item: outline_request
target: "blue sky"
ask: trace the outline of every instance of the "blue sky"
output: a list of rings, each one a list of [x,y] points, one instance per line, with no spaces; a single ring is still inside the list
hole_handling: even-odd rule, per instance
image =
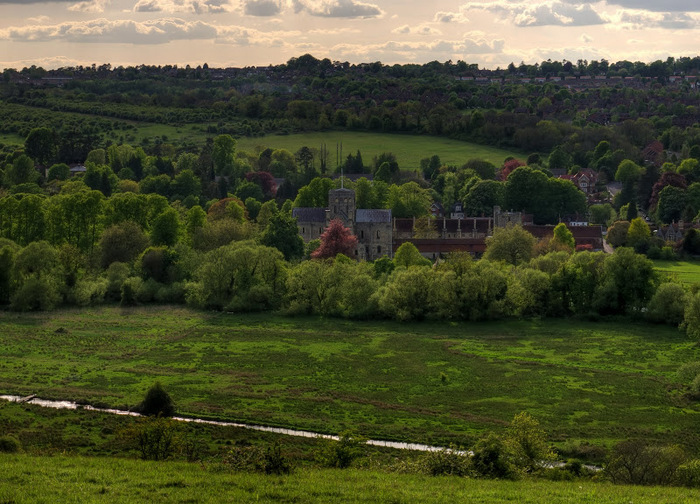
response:
[[[488,68],[505,67],[511,62],[536,63],[547,59],[576,61],[580,59],[651,61],[672,56],[694,56],[700,53],[700,0],[475,0],[471,1],[357,0],[0,0],[0,68],[39,65],[49,68],[106,63],[117,65],[159,64],[237,66],[277,64],[306,53],[322,58],[356,63],[375,61],[394,63],[462,60]]]

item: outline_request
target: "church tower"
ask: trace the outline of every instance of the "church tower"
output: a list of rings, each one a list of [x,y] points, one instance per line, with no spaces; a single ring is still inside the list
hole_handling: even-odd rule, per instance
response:
[[[346,227],[354,231],[355,217],[355,191],[348,189],[342,188],[340,189],[333,189],[329,191],[328,223],[334,219],[340,219]]]

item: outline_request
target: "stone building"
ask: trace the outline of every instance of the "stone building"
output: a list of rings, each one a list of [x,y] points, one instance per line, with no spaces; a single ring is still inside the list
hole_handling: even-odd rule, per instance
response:
[[[291,215],[296,218],[299,232],[305,242],[318,239],[328,226],[331,220],[340,219],[352,232],[357,238],[358,244],[354,254],[356,259],[372,261],[385,256],[393,257],[392,245],[393,241],[391,210],[383,209],[356,209],[355,191],[344,188],[329,190],[329,208],[294,208]]]

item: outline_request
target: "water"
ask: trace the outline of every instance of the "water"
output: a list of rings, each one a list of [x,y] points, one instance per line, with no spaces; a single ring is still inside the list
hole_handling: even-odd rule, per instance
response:
[[[311,438],[320,438],[334,440],[339,440],[338,436],[307,431],[233,422],[220,421],[174,416],[174,420],[199,424],[235,427],[284,435]],[[55,401],[28,396],[32,398],[27,400],[20,396],[0,395],[0,399],[13,402],[21,402],[51,408],[76,410],[80,409],[125,416],[142,416],[138,413],[126,410],[99,408],[89,405],[83,405],[70,401]],[[444,447],[413,443],[409,443],[379,440],[367,440],[366,444],[373,446],[386,447],[395,449],[428,452],[442,451]],[[545,467],[563,467],[565,463],[557,462],[544,462]],[[602,468],[592,465],[584,465],[588,470],[598,471]],[[473,456],[473,452],[468,451],[457,451],[457,453]]]
[[[338,440],[338,436],[319,433],[308,431],[266,426],[233,422],[219,421],[176,416],[172,419],[179,421],[209,425],[235,427],[259,431],[299,437]],[[70,401],[59,401],[43,399],[35,397],[25,401],[21,396],[0,395],[0,399],[13,402],[19,402],[51,408],[76,410],[80,409],[125,416],[141,416],[137,413],[132,411],[96,407],[89,405],[83,405]],[[440,451],[443,447],[414,443],[408,443],[380,440],[367,440],[368,445],[392,448],[396,449],[422,451]]]

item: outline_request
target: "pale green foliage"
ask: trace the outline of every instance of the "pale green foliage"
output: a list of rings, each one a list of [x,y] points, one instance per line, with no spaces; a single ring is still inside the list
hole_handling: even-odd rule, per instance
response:
[[[521,316],[536,316],[545,314],[548,306],[548,298],[550,293],[551,283],[549,275],[539,270],[528,268],[518,268],[513,271],[508,288],[507,297],[512,306],[515,313]]]
[[[680,324],[683,320],[687,296],[685,290],[681,285],[673,283],[663,283],[657,288],[647,307],[646,318],[651,321],[657,323],[664,323],[674,325]]]
[[[432,270],[428,268],[416,267],[405,269],[401,268],[394,271],[386,283],[377,293],[380,310],[388,317],[403,321],[412,320],[422,320],[430,311],[430,298],[429,293],[432,274]]]
[[[517,265],[523,262],[527,262],[531,259],[536,241],[535,237],[520,226],[515,225],[504,228],[498,228],[494,230],[493,236],[486,238],[486,251],[484,255],[485,258],[492,261],[504,261],[514,265]]]
[[[690,295],[684,311],[684,320],[682,326],[688,335],[689,336],[695,339],[700,339],[700,292]]]
[[[195,273],[196,282],[187,286],[187,302],[196,306],[233,311],[251,311],[269,309],[279,306],[284,289],[286,269],[281,252],[273,248],[257,245],[250,241],[234,243],[208,252],[202,259],[201,265]]]
[[[545,432],[540,426],[538,421],[526,412],[521,412],[515,416],[507,430],[504,442],[507,449],[510,453],[514,464],[518,467],[530,472],[536,470],[541,467],[541,462],[555,460],[555,456],[548,446]]]
[[[558,244],[560,244],[572,250],[575,248],[575,241],[574,237],[572,233],[564,223],[560,223],[553,229],[553,236],[552,241]]]
[[[410,267],[411,266],[430,266],[431,264],[430,260],[422,256],[414,244],[410,242],[404,242],[397,250],[393,259],[396,266]]]
[[[640,216],[631,221],[627,234],[626,245],[633,247],[650,239],[651,237],[651,232],[648,225]]]
[[[347,431],[340,434],[338,440],[324,440],[316,457],[317,460],[322,466],[343,469],[350,467],[353,461],[361,456],[363,447],[366,440],[350,432]]]

